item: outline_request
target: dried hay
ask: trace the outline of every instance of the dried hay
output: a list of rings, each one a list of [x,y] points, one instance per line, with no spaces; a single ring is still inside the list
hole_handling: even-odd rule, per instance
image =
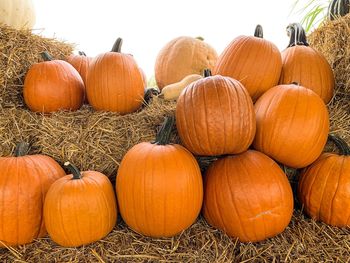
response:
[[[62,248],[48,238],[41,238],[30,244],[16,248],[0,249],[0,262],[107,262],[206,262],[210,263],[217,262],[337,262],[348,262],[350,255],[350,230],[346,228],[342,229],[328,226],[306,218],[300,211],[296,211],[290,224],[283,233],[273,238],[255,244],[249,243],[242,243],[229,237],[222,232],[210,227],[201,216],[192,227],[173,238],[154,239],[145,237],[130,230],[123,222],[119,222],[113,231],[102,240],[81,248]]]
[[[24,106],[23,105],[22,89],[25,75],[31,65],[41,61],[40,53],[47,50],[54,58],[61,59],[72,53],[73,49],[72,45],[52,39],[42,37],[33,33],[29,30],[17,30],[7,26],[0,24],[0,107]]]
[[[322,53],[326,58],[332,67],[334,72],[337,85],[337,89],[339,89],[343,92],[350,93],[350,14],[332,21],[328,21],[324,22],[321,26],[312,32],[308,38],[310,45]]]

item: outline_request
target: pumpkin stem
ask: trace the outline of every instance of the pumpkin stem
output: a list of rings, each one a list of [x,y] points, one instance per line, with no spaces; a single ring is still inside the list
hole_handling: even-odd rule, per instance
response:
[[[86,57],[87,56],[85,52],[83,51],[78,51],[78,54],[81,56],[85,56]]]
[[[350,1],[348,0],[332,0],[328,8],[327,15],[329,20],[334,20],[340,17],[344,16],[349,13],[350,5]]]
[[[195,39],[202,41],[204,41],[204,38],[200,36],[196,37]]]
[[[73,175],[72,181],[73,180],[81,179],[82,177],[81,173],[77,167],[69,162],[65,162],[64,165]]]
[[[329,134],[328,139],[328,140],[333,142],[339,150],[339,154],[342,155],[349,156],[350,154],[350,148],[346,142],[342,139],[339,137],[335,135]]]
[[[156,136],[156,140],[152,143],[159,145],[165,145],[169,144],[171,134],[173,126],[174,126],[175,119],[174,116],[168,116],[170,117],[166,117],[165,120],[162,125]]]
[[[121,53],[121,47],[123,42],[122,38],[118,38],[115,42],[113,46],[111,51],[114,52]]]
[[[52,61],[53,59],[53,57],[46,51],[45,51],[41,53],[41,56],[44,61]]]
[[[27,155],[27,154],[29,151],[29,143],[23,142],[21,142],[16,145],[15,151],[14,153],[15,157],[19,157]]]
[[[255,29],[254,36],[259,38],[263,38],[263,30],[262,26],[258,24]]]
[[[295,85],[300,86],[300,83],[293,81],[291,84]]]
[[[208,77],[212,76],[212,73],[210,69],[204,69],[204,76],[205,78]]]
[[[303,28],[300,23],[292,23],[287,26],[287,35],[290,36],[290,41],[288,47],[291,47],[299,45],[309,46],[308,42],[307,41],[305,30]]]

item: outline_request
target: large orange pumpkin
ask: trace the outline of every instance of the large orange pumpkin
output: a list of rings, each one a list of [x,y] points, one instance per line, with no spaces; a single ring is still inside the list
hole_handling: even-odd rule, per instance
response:
[[[262,27],[258,25],[253,36],[239,36],[230,43],[221,54],[218,59],[214,69],[213,74],[218,74],[231,77],[240,81],[246,88],[254,101],[269,89],[278,84],[282,66],[282,61],[279,49],[270,41],[263,39]]]
[[[282,58],[283,64],[279,84],[288,84],[292,82],[297,82],[301,85],[312,90],[316,93],[327,103],[332,99],[335,82],[333,72],[329,64],[323,55],[308,45],[305,32],[301,25],[297,23],[295,23],[288,26],[287,29],[290,35],[290,42],[287,48],[282,53]]]
[[[62,60],[52,60],[52,57],[47,52],[43,52],[42,55],[44,62],[37,63],[31,66],[25,77],[23,92],[24,100],[29,109],[36,112],[48,113],[60,110],[76,110],[80,108],[83,103],[84,97],[84,84],[82,78],[74,67],[67,62]]]
[[[329,116],[326,106],[320,97],[312,91],[296,84],[279,85],[269,90],[259,98],[255,105],[257,128],[255,139],[253,143],[254,148],[268,155],[277,161],[294,168],[299,168],[306,167],[317,159],[320,155],[326,143],[329,130]]]
[[[241,154],[233,156],[228,156],[218,160],[211,164],[205,175],[204,188],[205,192],[203,210],[204,217],[211,225],[222,230],[232,237],[238,237],[241,242],[254,242],[263,240],[267,238],[272,237],[282,232],[290,222],[293,211],[293,195],[291,187],[286,176],[278,165],[271,159],[265,155],[256,151],[250,150]]]
[[[106,176],[101,173],[94,171],[87,171],[81,172],[73,165],[68,162],[64,165],[73,173],[56,181],[50,188],[46,196],[44,207],[44,217],[47,230],[52,240],[62,246],[69,247],[75,247],[91,243],[101,239],[111,232],[116,223],[117,217],[117,213],[116,200],[112,184]]]
[[[240,153],[248,149],[254,138],[256,126],[253,102],[247,91],[240,82],[231,78],[217,75],[207,77],[194,82],[187,86],[180,95],[177,102],[176,113],[176,122],[179,135],[186,148],[196,155],[216,155]]]
[[[158,134],[154,143],[144,142],[136,145],[130,149],[124,157],[119,168],[116,183],[116,188],[120,212],[122,217],[129,227],[141,234],[153,237],[168,237],[176,235],[190,226],[196,219],[200,211],[202,205],[203,193],[202,178],[199,166],[192,154],[183,147],[177,144],[169,144],[169,137],[174,120],[170,117]]]
[[[138,66],[131,55],[121,53],[122,40],[118,38],[113,47],[111,52],[108,52],[95,57],[90,66],[88,74],[86,90],[88,101],[94,109],[99,110],[118,112],[118,113],[123,114],[134,112],[141,107],[144,94],[144,84],[142,76]]]
[[[85,86],[84,87],[84,96],[87,103],[85,88],[87,81],[87,76],[90,64],[93,58],[91,57],[86,56],[86,55],[84,52],[80,51],[77,53],[80,55],[71,55],[67,57],[67,62],[71,64],[79,73],[82,78],[83,81]]]
[[[58,179],[64,176],[65,172],[56,161],[49,157],[44,155],[26,155],[28,145],[22,143],[17,146],[15,153],[15,157],[0,157],[0,221],[1,225],[0,230],[0,246],[15,246],[30,243],[36,238],[46,236],[46,230],[43,218],[43,205],[46,194],[51,184]]]
[[[298,190],[298,196],[303,206],[305,212],[311,217],[316,220],[321,221],[334,226],[343,227],[350,226],[350,149],[346,142],[337,137],[330,135],[330,139],[334,141],[340,150],[340,154],[332,153],[323,153],[318,160],[302,171],[299,181]]]
[[[155,79],[160,90],[167,85],[178,82],[188,75],[195,74],[203,75],[204,69],[213,69],[217,59],[217,54],[214,48],[205,42],[204,42],[202,38],[194,38],[185,36],[181,36],[174,39],[167,43],[160,51],[156,59],[155,66]]]

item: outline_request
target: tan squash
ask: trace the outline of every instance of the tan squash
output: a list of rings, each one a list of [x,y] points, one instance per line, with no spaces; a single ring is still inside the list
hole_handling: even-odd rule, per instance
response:
[[[164,87],[161,92],[160,97],[164,98],[166,100],[177,100],[177,99],[184,88],[190,84],[198,80],[203,78],[204,77],[198,74],[192,74],[185,77],[180,81],[176,83],[170,84]]]
[[[3,23],[16,29],[31,29],[34,25],[36,20],[36,16],[34,6],[32,0],[5,0],[0,2],[0,23]]]

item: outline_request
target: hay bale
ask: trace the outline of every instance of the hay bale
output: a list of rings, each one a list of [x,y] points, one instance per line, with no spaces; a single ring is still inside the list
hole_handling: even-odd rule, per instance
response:
[[[332,67],[334,72],[337,85],[336,87],[341,93],[345,94],[350,94],[350,14],[346,15],[347,16],[337,18],[336,20],[323,22],[324,23],[310,34],[308,38],[310,45],[323,54],[326,58]]]
[[[23,103],[22,91],[25,75],[31,65],[42,60],[40,56],[40,53],[47,50],[54,58],[63,59],[73,51],[73,45],[52,39],[42,37],[33,33],[29,30],[17,30],[7,26],[0,24],[0,48],[1,52],[0,63],[0,107],[11,107],[15,106],[22,107]]]
[[[155,140],[156,128],[161,125],[165,116],[174,114],[175,106],[175,102],[167,102],[163,100],[155,98],[151,104],[139,111],[135,113],[122,116],[112,112],[108,112],[94,111],[89,105],[84,105],[80,110],[72,112],[59,112],[48,115],[37,114],[21,108],[4,108],[0,110],[0,140],[2,143],[0,146],[0,152],[2,156],[10,155],[14,148],[16,143],[22,140],[29,141],[32,146],[31,153],[42,153],[52,157],[62,164],[68,160],[75,164],[83,170],[96,170],[101,172],[112,178],[114,178],[120,162],[126,151],[139,142]],[[174,134],[174,140],[177,138]]]

